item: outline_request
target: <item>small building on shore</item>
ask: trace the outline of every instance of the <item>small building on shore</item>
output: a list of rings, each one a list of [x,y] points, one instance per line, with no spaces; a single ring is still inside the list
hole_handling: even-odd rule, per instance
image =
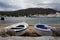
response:
[[[60,13],[56,12],[56,17],[60,17]]]
[[[48,14],[47,17],[56,17],[56,14]]]

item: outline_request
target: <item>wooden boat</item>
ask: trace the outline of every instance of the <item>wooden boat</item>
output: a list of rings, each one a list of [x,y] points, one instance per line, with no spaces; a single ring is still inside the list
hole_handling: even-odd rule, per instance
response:
[[[14,24],[10,26],[6,27],[5,28],[6,33],[7,31],[12,29],[12,30],[16,32],[16,35],[20,35],[24,34],[27,30],[28,26],[28,24],[24,22],[19,23],[15,24]]]
[[[51,30],[51,27],[45,24],[37,24],[33,27],[35,28],[35,32],[40,35],[45,36],[51,36],[53,34]]]

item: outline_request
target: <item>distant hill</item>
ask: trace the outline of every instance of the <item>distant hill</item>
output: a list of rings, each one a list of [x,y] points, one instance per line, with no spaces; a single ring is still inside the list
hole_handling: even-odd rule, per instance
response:
[[[41,14],[44,15],[51,14],[55,14],[56,12],[60,12],[58,11],[53,9],[47,8],[27,8],[29,9],[25,9],[14,11],[0,11],[0,15],[4,15],[11,16],[24,16],[35,15],[36,14],[37,15]]]

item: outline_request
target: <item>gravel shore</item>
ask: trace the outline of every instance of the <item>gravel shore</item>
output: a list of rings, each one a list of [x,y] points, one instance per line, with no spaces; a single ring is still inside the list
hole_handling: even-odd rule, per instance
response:
[[[21,36],[27,37],[25,36],[32,37],[40,37],[40,35],[39,35],[35,32],[34,25],[29,25],[27,32],[23,35]],[[6,25],[0,24],[0,35],[1,33],[1,31],[4,31],[3,29],[5,29],[3,28],[9,26],[5,24]],[[50,26],[55,27],[59,30],[56,31],[60,31],[60,25],[50,25]],[[13,35],[13,30],[11,34],[11,31],[9,31],[8,34],[11,35],[9,34]],[[54,35],[58,32],[53,31]],[[4,32],[3,32],[2,33],[4,34],[5,36]],[[60,37],[60,34],[58,34],[59,35]]]
[[[27,33],[28,31],[27,35],[28,33],[27,37],[25,33],[25,36],[14,36],[2,37],[0,35],[0,40],[60,40],[60,37],[47,36],[37,36],[37,35],[34,30],[35,30],[34,27],[34,25],[29,25],[29,27]],[[4,27],[8,26],[9,25],[4,25],[0,24],[0,31],[4,29]],[[60,28],[60,25],[50,25],[50,26],[58,28]]]
[[[50,36],[46,36],[38,37],[23,37],[14,36],[10,37],[4,37],[6,38],[0,37],[0,40],[55,40],[55,38]]]

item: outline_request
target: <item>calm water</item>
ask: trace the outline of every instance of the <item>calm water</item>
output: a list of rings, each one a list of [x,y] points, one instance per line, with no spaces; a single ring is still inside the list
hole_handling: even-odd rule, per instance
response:
[[[60,17],[56,18],[58,17],[54,17],[50,18],[46,17],[42,18],[43,17],[39,18],[32,18],[20,17],[5,17],[5,18],[4,22],[3,20],[0,20],[0,24],[12,24],[22,22],[27,22],[29,24],[34,24],[38,23],[47,24],[60,24]]]

